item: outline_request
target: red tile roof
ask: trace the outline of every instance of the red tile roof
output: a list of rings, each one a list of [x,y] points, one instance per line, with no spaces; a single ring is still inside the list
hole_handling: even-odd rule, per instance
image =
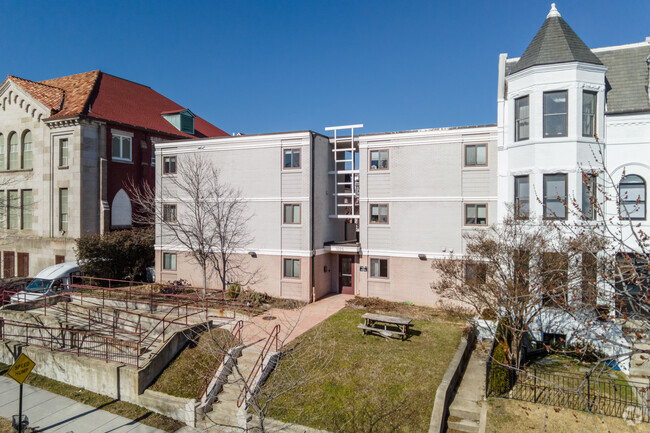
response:
[[[7,77],[51,110],[51,119],[73,116],[85,116],[153,130],[167,134],[185,137],[208,137],[229,135],[226,132],[197,116],[194,120],[195,134],[191,135],[181,132],[160,115],[166,112],[181,113],[185,108],[165,97],[149,87],[139,84],[97,70],[84,73],[37,82],[26,80],[12,76]]]

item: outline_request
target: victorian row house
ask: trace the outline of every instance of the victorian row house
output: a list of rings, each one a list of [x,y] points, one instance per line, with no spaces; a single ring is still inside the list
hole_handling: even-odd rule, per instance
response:
[[[132,227],[131,201],[124,189],[126,179],[132,179],[135,184],[153,184],[155,169],[154,149],[156,142],[226,135],[223,131],[150,88],[100,71],[94,71],[39,82],[8,76],[0,86],[0,225],[0,245],[3,278],[33,275],[44,268],[59,262],[75,259],[74,240],[82,235]]]

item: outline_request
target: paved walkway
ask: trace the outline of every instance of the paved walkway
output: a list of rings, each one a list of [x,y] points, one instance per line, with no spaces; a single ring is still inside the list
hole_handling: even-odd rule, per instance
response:
[[[163,433],[163,431],[111,413],[86,405],[56,394],[28,385],[23,385],[23,414],[28,416],[30,427],[35,428],[39,432],[61,432],[88,433],[92,432],[113,433]],[[0,375],[0,417],[11,420],[12,416],[18,414],[19,404],[19,386],[13,379]]]
[[[323,298],[300,309],[292,310],[272,309],[245,322],[242,332],[242,338],[245,345],[251,345],[262,346],[266,341],[271,331],[277,324],[281,325],[279,339],[284,344],[288,344],[296,338],[344,308],[348,299],[353,299],[354,295],[335,294]],[[274,317],[274,320],[265,320],[264,317]]]

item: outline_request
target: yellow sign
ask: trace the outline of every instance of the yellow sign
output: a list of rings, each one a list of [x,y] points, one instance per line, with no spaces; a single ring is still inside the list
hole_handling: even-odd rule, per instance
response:
[[[35,364],[29,357],[22,353],[21,354],[6,374],[22,385],[25,380],[32,370]]]

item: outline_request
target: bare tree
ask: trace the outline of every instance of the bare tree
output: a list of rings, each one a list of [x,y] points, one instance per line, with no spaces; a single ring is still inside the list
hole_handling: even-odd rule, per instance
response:
[[[248,256],[245,249],[253,239],[248,226],[249,218],[246,203],[239,190],[222,181],[218,168],[208,159],[196,154],[189,154],[179,158],[176,175],[166,176],[157,193],[148,185],[136,185],[132,179],[128,180],[126,188],[135,206],[134,221],[139,224],[159,224],[163,241],[169,241],[183,248],[194,263],[201,267],[203,288],[207,287],[208,279],[213,271],[220,281],[222,290],[226,290],[231,282],[239,282],[243,285],[253,283],[258,271],[249,266]]]

